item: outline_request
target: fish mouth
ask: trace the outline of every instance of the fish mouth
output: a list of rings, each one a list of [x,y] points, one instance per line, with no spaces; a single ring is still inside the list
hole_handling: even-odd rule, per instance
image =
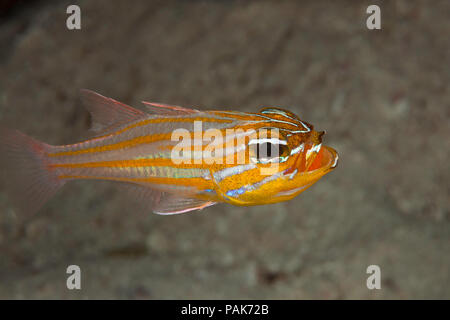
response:
[[[326,167],[330,169],[333,169],[337,167],[339,158],[336,150],[330,147],[326,146],[324,147],[324,151],[325,155],[322,158],[322,159],[321,163],[322,167]]]
[[[298,172],[299,178],[303,180],[298,184],[291,188],[280,191],[276,196],[283,197],[292,197],[307,189],[317,181],[320,177],[334,169],[337,165],[338,161],[338,154],[333,148],[319,144],[318,144],[307,147],[307,151],[299,154],[294,168],[291,168],[285,173],[291,181]]]
[[[323,146],[321,143],[317,144],[306,146],[304,152],[300,153],[296,162],[295,166],[299,172],[309,173],[319,169],[324,170],[333,170],[337,166],[338,160],[338,156],[337,152],[332,148],[327,146]]]

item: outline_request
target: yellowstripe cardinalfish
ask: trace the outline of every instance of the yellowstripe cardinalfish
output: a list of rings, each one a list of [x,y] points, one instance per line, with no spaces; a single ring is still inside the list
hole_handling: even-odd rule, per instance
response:
[[[315,131],[312,125],[302,120],[289,111],[273,107],[265,107],[257,113],[250,113],[234,111],[203,111],[154,103],[143,102],[146,107],[145,112],[88,90],[82,90],[82,100],[92,117],[94,137],[76,144],[53,146],[40,142],[17,131],[2,127],[0,131],[0,144],[2,163],[13,198],[17,200],[19,209],[29,212],[35,212],[68,181],[79,179],[110,180],[132,188],[133,192],[143,201],[151,206],[153,212],[160,214],[174,214],[197,210],[222,202],[242,206],[261,205],[291,200],[337,166],[338,156],[335,150],[322,144],[322,132]]]

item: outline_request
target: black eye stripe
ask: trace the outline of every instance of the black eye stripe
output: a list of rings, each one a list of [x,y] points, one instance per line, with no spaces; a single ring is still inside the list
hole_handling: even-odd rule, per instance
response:
[[[266,157],[270,158],[271,157],[278,156],[279,154],[280,145],[278,144],[271,143],[265,142],[266,143],[261,143],[257,144],[257,156],[258,158],[262,157]]]
[[[267,142],[262,142],[260,143],[256,143],[252,145],[254,152],[255,157],[259,160],[267,160],[281,157],[285,157],[284,161],[285,159],[286,161],[286,156],[290,155],[289,154],[289,149],[287,145],[275,143]]]

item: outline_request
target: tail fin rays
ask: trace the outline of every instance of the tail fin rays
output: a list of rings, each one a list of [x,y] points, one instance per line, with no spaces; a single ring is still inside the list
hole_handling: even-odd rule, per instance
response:
[[[0,164],[2,180],[5,179],[4,181],[7,192],[20,212],[29,215],[34,213],[64,185],[65,181],[58,178],[57,173],[48,166],[48,160],[45,155],[53,147],[44,143],[38,141],[18,131],[9,129],[4,127],[0,127]]]

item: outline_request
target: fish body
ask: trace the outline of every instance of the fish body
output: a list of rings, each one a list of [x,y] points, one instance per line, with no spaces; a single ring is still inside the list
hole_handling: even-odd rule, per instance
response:
[[[144,112],[88,90],[82,90],[82,98],[92,117],[95,136],[88,140],[71,145],[51,146],[35,140],[17,131],[2,128],[0,145],[5,162],[1,165],[10,174],[14,193],[24,198],[21,202],[26,211],[35,211],[61,187],[68,181],[78,179],[111,180],[132,188],[142,201],[147,202],[155,213],[172,214],[198,210],[222,202],[244,206],[267,204],[290,200],[336,167],[338,157],[335,150],[321,144],[323,132],[315,132],[312,125],[301,120],[297,116],[286,110],[268,107],[257,113],[248,113],[233,111],[202,111],[175,106],[144,102],[147,108]]]

